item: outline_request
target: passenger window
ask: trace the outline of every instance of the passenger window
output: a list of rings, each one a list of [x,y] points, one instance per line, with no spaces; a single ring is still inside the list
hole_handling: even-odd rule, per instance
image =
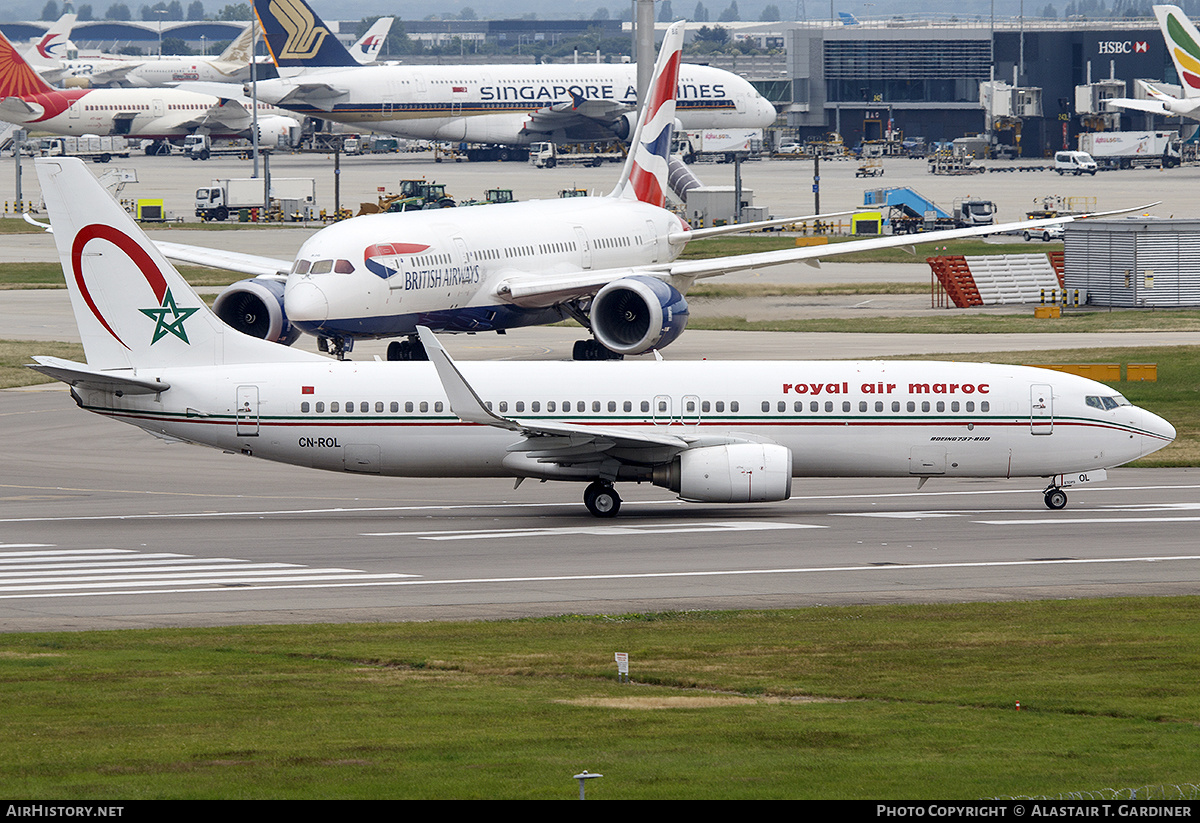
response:
[[[601,411],[601,405],[600,401],[593,401],[592,406],[592,412],[596,413]]]
[[[370,409],[370,404],[366,401],[362,401],[360,404],[360,413],[368,413]]]
[[[909,413],[916,411],[916,405],[914,401],[907,401],[906,408]]]
[[[715,408],[716,412],[721,413],[725,412],[725,405],[724,401],[716,401]]]
[[[337,413],[340,409],[340,404],[336,401],[332,401],[329,408],[331,413]]]
[[[515,412],[525,412],[525,406],[524,401],[516,401],[515,406]]]
[[[531,412],[536,413],[540,411],[540,401],[531,401],[530,408]]]
[[[820,407],[818,401],[813,400],[810,404],[810,411],[814,413],[818,412]]]
[[[761,408],[762,412],[770,412],[770,401],[762,401]]]
[[[842,411],[846,413],[851,411],[852,406],[850,401],[843,401],[842,406]]]
[[[709,400],[705,400],[701,402],[701,412],[706,413],[710,412],[711,408],[711,404]]]
[[[623,410],[626,412],[632,412],[632,405],[631,401],[626,400],[623,404]]]
[[[547,412],[555,412],[557,408],[556,401],[547,401]]]
[[[419,405],[419,411],[422,413],[427,413],[429,410],[429,405],[427,401],[422,401]]]
[[[377,401],[375,405],[375,411],[378,413],[382,413],[384,410],[384,403],[381,401]]]
[[[397,413],[399,410],[399,403],[396,401],[392,401],[389,408],[391,413]]]
[[[875,401],[874,412],[880,413],[884,411],[884,405],[883,401]]]
[[[325,406],[324,402],[317,402],[315,408],[316,413],[323,413],[325,410]]]
[[[410,413],[414,412],[414,405],[412,401],[407,401],[405,404],[405,412]]]
[[[730,409],[731,413],[737,413],[740,408],[739,401],[730,401]]]
[[[640,405],[641,413],[648,413],[650,410],[650,406],[649,401],[642,400]]]
[[[974,401],[967,401],[965,405],[965,412],[975,412],[975,406]]]
[[[825,401],[825,412],[830,413],[834,411],[834,406],[832,401]]]
[[[308,413],[310,410],[310,406],[309,402],[305,401],[301,403],[301,413]]]
[[[434,409],[435,413],[441,413],[443,410],[443,405],[442,401],[436,401],[434,405]]]
[[[980,412],[990,412],[990,403],[987,401],[980,401]]]

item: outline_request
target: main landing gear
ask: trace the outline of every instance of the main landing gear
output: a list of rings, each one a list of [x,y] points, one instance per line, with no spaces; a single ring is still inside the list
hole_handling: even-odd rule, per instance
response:
[[[623,360],[623,355],[612,351],[604,346],[594,339],[575,341],[573,348],[572,359],[578,361]]]
[[[587,486],[584,493],[584,502],[589,511],[596,517],[607,518],[615,517],[619,511],[622,500],[610,482],[596,480]]]
[[[332,337],[318,337],[318,348],[320,352],[333,354],[339,360],[344,360],[346,353],[352,351],[354,339],[336,336]]]
[[[387,349],[387,361],[425,361],[429,359],[423,344],[416,338],[408,338],[407,340],[389,342]]]
[[[1044,491],[1044,502],[1048,509],[1055,510],[1059,510],[1064,508],[1067,503],[1067,494],[1060,488],[1052,485]]]

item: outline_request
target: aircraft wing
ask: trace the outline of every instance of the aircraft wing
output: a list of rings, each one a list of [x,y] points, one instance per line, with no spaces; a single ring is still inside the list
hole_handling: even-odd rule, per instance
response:
[[[1138,208],[1085,215],[1065,216],[977,227],[927,232],[921,234],[880,237],[819,246],[812,246],[698,260],[680,260],[670,263],[625,268],[575,272],[547,276],[517,274],[498,283],[497,296],[520,306],[537,307],[554,305],[569,299],[594,293],[608,283],[633,275],[645,275],[668,281],[685,294],[696,280],[742,271],[798,262],[819,263],[819,259],[864,251],[911,246],[1061,224],[1088,217],[1097,217],[1142,210],[1158,204],[1149,204]]]
[[[134,378],[132,370],[104,371],[94,369],[86,364],[49,356],[34,356],[35,364],[27,364],[27,367],[72,386],[105,391],[114,391],[126,394],[155,394],[170,389],[170,384],[162,381]]]
[[[1131,98],[1112,98],[1104,101],[1108,106],[1124,109],[1133,110],[1166,116],[1174,116],[1163,103],[1157,100],[1151,100]]]
[[[634,111],[634,107],[608,100],[591,100],[575,96],[571,102],[560,103],[545,107],[530,114],[524,128],[526,132],[547,133],[563,130],[577,129],[581,127],[597,130],[597,135],[612,138],[610,126],[627,113]]]
[[[172,260],[217,268],[259,276],[285,276],[292,266],[292,261],[235,252],[167,242],[154,243],[164,255]]]
[[[525,439],[509,448],[513,452],[526,452],[531,460],[568,465],[614,459],[610,453],[624,449],[637,449],[640,463],[665,461],[677,453],[691,447],[691,441],[674,435],[655,432],[633,431],[615,427],[595,427],[548,421],[531,422],[508,418],[495,414],[475,392],[431,330],[426,327],[417,327],[420,339],[430,359],[434,363],[453,412],[463,421],[506,429],[523,435]],[[659,451],[659,457],[650,455]]]
[[[294,84],[294,88],[285,95],[275,104],[285,109],[291,105],[300,104],[311,105],[324,111],[332,111],[339,100],[347,96],[348,92],[344,89],[333,86],[329,84],[315,81],[302,81]]]

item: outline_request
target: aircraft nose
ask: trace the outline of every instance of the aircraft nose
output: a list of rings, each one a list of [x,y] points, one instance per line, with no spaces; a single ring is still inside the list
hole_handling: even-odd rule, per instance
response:
[[[325,293],[315,284],[309,281],[289,283],[285,290],[284,305],[285,313],[292,322],[322,323],[328,319],[329,311],[329,305]]]
[[[1142,408],[1142,429],[1143,455],[1147,455],[1165,447],[1175,440],[1177,433],[1175,427],[1168,421]]]

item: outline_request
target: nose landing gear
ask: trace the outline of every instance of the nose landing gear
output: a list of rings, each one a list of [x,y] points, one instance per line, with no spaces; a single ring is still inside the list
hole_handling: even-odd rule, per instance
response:
[[[1047,508],[1054,510],[1059,510],[1064,508],[1067,503],[1067,495],[1062,489],[1052,485],[1045,490],[1044,495],[1044,501]]]

